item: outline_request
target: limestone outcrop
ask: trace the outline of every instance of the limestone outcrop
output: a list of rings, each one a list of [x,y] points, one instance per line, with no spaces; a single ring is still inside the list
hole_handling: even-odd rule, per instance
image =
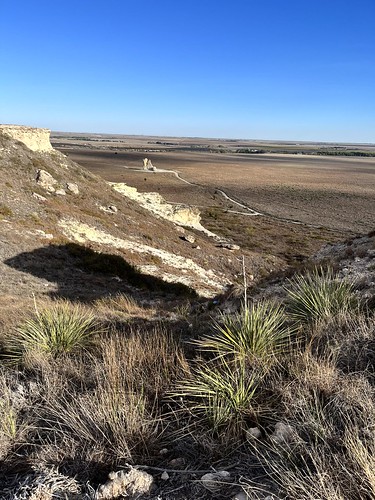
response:
[[[26,145],[29,149],[33,151],[44,152],[52,151],[53,149],[50,143],[50,130],[43,128],[35,128],[26,126],[14,125],[0,125],[0,134],[4,134]]]
[[[189,227],[203,232],[208,235],[216,238],[216,235],[207,230],[201,225],[200,218],[200,212],[198,208],[179,204],[172,204],[167,202],[159,193],[153,192],[139,193],[136,188],[129,186],[125,183],[110,183],[116,191],[138,203],[144,208],[150,211],[155,215],[161,218],[171,221],[180,226]]]

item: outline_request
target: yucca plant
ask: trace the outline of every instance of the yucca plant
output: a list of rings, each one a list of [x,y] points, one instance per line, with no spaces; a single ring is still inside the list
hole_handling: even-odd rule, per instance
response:
[[[15,335],[10,336],[7,340],[6,345],[6,356],[9,361],[17,362],[21,361],[24,356],[33,352],[37,352],[55,357],[75,350],[82,347],[86,347],[90,342],[93,335],[102,331],[100,326],[93,313],[78,305],[72,305],[68,302],[59,302],[54,305],[41,311],[37,311],[34,316],[28,319],[20,326],[15,331]]]
[[[355,310],[358,306],[358,302],[355,297],[353,284],[345,280],[341,279],[329,267],[325,272],[322,268],[318,268],[311,272],[308,272],[305,276],[299,275],[290,280],[287,289],[289,300],[289,308],[292,318],[303,323],[313,323],[323,319],[331,318],[340,313],[347,313]]]
[[[286,324],[286,319],[283,307],[266,301],[250,305],[244,304],[240,311],[232,315],[221,314],[218,321],[214,322],[213,326],[214,332],[195,342],[202,350],[215,352],[220,356],[231,355],[238,359],[244,359],[263,362],[284,351],[289,347],[293,329]]]
[[[244,421],[254,416],[256,412],[256,408],[254,404],[254,398],[260,379],[259,374],[249,370],[245,362],[239,361],[229,364],[223,359],[220,364],[197,366],[192,372],[190,377],[180,382],[173,396],[182,398],[193,415],[208,422],[213,430],[217,431],[224,427],[230,432],[238,434],[242,429]]]

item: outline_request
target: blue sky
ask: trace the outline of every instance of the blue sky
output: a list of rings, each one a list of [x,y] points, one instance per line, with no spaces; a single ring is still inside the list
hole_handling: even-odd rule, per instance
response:
[[[375,0],[273,0],[191,1],[109,0],[105,2],[81,0],[56,2],[41,0],[1,1],[0,16],[0,122],[33,125],[64,131],[260,139],[311,140],[352,142],[375,142]]]

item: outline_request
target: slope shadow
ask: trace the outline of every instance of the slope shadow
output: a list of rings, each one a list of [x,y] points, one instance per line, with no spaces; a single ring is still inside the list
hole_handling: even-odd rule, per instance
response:
[[[106,296],[121,292],[127,292],[136,288],[142,291],[156,293],[164,295],[185,296],[195,297],[196,293],[192,288],[180,283],[168,283],[159,278],[142,273],[129,263],[122,256],[106,253],[100,253],[82,245],[74,243],[69,243],[61,245],[51,245],[39,248],[29,252],[24,252],[5,260],[5,264],[18,270],[57,284],[58,290],[50,293],[51,296],[87,302]]]

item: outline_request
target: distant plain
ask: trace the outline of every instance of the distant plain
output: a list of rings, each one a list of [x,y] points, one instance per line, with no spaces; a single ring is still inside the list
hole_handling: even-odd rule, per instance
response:
[[[218,231],[250,250],[265,251],[291,261],[300,259],[317,249],[322,243],[350,237],[355,234],[373,230],[375,225],[375,157],[345,156],[322,156],[322,152],[363,151],[374,153],[375,149],[372,145],[341,145],[302,143],[281,143],[203,139],[165,138],[126,136],[80,135],[56,133],[52,135],[52,142],[54,146],[85,167],[109,181],[125,183],[137,187],[139,191],[157,191],[169,201],[195,205],[201,207],[204,224],[211,229]],[[142,170],[144,157],[150,158],[154,166],[171,172],[148,172]],[[263,214],[255,216],[236,202]],[[187,183],[178,178],[172,171],[177,172]],[[232,201],[225,199],[220,191],[224,192]],[[244,148],[248,153],[237,153]]]

